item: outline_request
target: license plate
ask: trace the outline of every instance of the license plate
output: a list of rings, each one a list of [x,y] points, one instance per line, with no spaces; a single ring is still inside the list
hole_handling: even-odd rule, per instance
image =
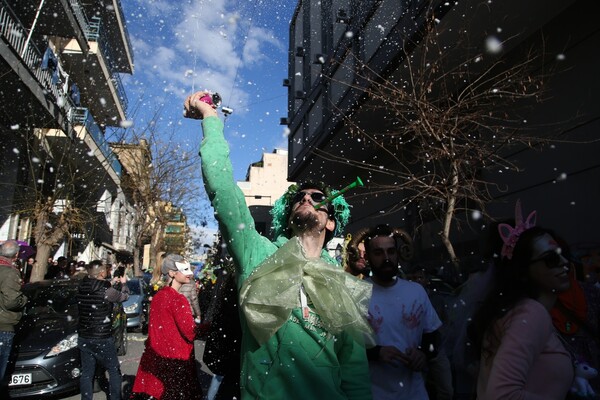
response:
[[[13,374],[9,383],[9,386],[26,385],[31,384],[32,382],[32,374],[30,373],[26,373],[24,374]]]

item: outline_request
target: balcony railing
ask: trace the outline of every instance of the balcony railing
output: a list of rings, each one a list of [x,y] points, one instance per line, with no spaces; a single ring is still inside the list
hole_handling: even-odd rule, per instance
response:
[[[119,177],[121,176],[122,168],[121,164],[116,157],[105,138],[103,131],[100,128],[95,122],[92,115],[89,112],[87,108],[79,107],[72,107],[70,115],[71,123],[85,126],[96,144]]]
[[[108,64],[108,69],[111,76],[110,78],[114,85],[118,96],[122,104],[124,110],[127,110],[128,104],[128,99],[121,79],[114,64],[113,53],[109,42],[101,34],[101,21],[99,17],[95,16],[89,20],[85,14],[82,6],[79,0],[70,0],[70,5],[77,20],[84,32],[87,40],[99,43],[100,50]],[[130,39],[126,30],[125,37],[130,50],[131,48]],[[124,20],[120,6],[119,11],[123,22]]]
[[[123,109],[126,110],[128,106],[128,99],[122,82],[120,76],[116,70],[114,52],[105,36],[101,34],[101,26],[99,17],[93,17],[88,25],[89,27],[87,32],[86,30],[86,37],[91,41],[96,41],[98,44],[101,52],[108,65],[108,69],[111,76],[110,78],[114,85],[118,96],[123,106]]]
[[[82,30],[82,31],[86,32],[88,30],[89,22],[83,10],[83,8],[79,0],[70,0],[69,2],[73,11],[73,13],[80,26]]]
[[[61,88],[53,83],[51,72],[40,68],[43,54],[32,41],[27,42],[28,32],[15,14],[5,0],[0,1],[0,33],[28,67],[43,88],[51,93],[58,105],[59,105],[67,114],[72,106],[71,100]]]
[[[127,43],[128,49],[132,50],[133,49],[132,45],[130,41],[130,37],[128,31],[127,26],[125,23],[126,19],[125,19],[121,5],[121,1],[119,0],[117,3],[117,10],[119,14],[120,19],[122,22],[122,26],[124,31],[126,43]],[[133,59],[133,54],[132,57]]]

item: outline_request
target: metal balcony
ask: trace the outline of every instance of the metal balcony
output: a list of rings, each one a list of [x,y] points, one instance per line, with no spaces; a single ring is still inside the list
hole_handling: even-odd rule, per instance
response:
[[[37,91],[44,92],[46,99],[49,94],[54,102],[66,115],[73,105],[68,96],[58,85],[54,84],[50,71],[41,69],[40,65],[42,61],[43,54],[30,39],[27,31],[19,19],[5,1],[0,1],[0,35],[5,41],[22,63],[26,65],[29,71],[37,82],[39,86]],[[65,120],[61,127],[67,131],[71,131]],[[54,106],[49,106],[48,112],[52,114],[54,110]],[[59,80],[64,79],[64,76],[59,76]],[[72,131],[68,134],[72,137]],[[34,90],[30,86],[29,90]]]
[[[112,151],[104,136],[104,133],[96,123],[93,117],[87,108],[79,107],[72,107],[69,116],[70,120],[73,125],[80,125],[84,126],[93,139],[95,143],[118,176],[120,177],[122,172],[122,167],[116,156]]]

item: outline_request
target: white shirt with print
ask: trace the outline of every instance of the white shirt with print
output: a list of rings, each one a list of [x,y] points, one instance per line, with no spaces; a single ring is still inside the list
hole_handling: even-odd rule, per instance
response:
[[[385,287],[375,284],[369,279],[373,286],[372,298],[369,307],[369,321],[375,332],[377,344],[383,346],[394,346],[403,352],[410,348],[414,348],[420,345],[423,333],[429,333],[438,329],[442,324],[435,311],[423,287],[416,283],[398,279],[393,286]],[[428,399],[422,373],[412,371],[401,363],[394,365],[377,361],[370,361],[369,366],[372,384],[373,400],[403,399],[410,400]]]

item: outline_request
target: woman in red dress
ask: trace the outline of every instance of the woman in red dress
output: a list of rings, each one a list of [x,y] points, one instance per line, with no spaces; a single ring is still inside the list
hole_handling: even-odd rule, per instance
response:
[[[197,378],[194,351],[194,341],[196,334],[196,328],[189,302],[179,291],[182,285],[189,282],[193,274],[189,264],[181,255],[169,254],[163,260],[161,270],[167,284],[154,295],[151,303],[148,338],[144,352],[141,358],[132,391],[131,399],[201,399],[203,394]]]

